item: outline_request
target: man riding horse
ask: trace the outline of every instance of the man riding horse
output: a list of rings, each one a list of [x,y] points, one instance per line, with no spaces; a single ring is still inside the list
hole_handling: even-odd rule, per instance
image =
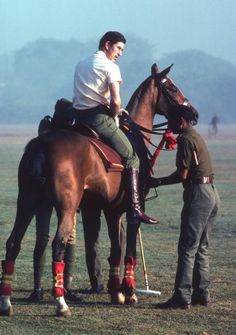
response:
[[[78,63],[75,70],[74,81],[74,96],[73,100],[74,114],[75,119],[92,127],[100,136],[103,140],[119,153],[125,169],[127,184],[126,192],[127,191],[129,207],[127,212],[128,222],[134,223],[145,222],[143,223],[154,224],[158,222],[155,219],[148,217],[141,209],[138,187],[139,165],[139,159],[127,137],[117,125],[115,119],[120,114],[121,102],[119,89],[122,80],[119,68],[115,62],[122,55],[126,41],[125,37],[121,33],[113,31],[108,31],[101,39],[99,43],[99,50],[92,55]]]

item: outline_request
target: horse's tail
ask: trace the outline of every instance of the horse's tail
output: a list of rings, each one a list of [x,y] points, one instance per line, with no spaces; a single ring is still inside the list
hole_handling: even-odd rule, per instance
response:
[[[26,147],[19,166],[18,174],[19,186],[21,181],[28,183],[32,186],[36,184],[39,185],[39,184],[44,185],[47,177],[46,172],[46,148],[44,143],[40,137],[38,137],[33,139],[28,143]]]

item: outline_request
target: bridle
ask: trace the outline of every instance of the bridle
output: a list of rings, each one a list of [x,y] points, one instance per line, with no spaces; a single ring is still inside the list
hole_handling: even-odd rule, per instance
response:
[[[181,100],[182,100],[182,104],[191,106],[187,99],[182,93],[174,84],[172,80],[166,77],[162,78],[160,78],[156,75],[155,74],[150,77],[154,77],[156,86],[157,86],[159,91],[163,94],[164,97],[170,105],[176,105],[180,104],[174,96],[174,94],[170,91],[180,92]],[[165,126],[169,123],[167,122],[162,122],[164,123],[154,124],[151,130],[142,126],[138,124],[136,124],[138,128],[142,133],[143,138],[153,146],[153,147],[158,148],[147,136],[143,134],[143,132],[148,134],[157,135],[162,135],[168,130],[167,127],[163,128]],[[160,101],[161,94],[158,94],[158,95],[155,106],[155,111],[159,110],[158,114],[165,115],[166,117],[166,112],[164,112],[160,111],[159,103]],[[172,85],[172,89],[168,84],[170,83]]]
[[[166,76],[160,79],[157,75],[153,75],[155,76],[155,83],[158,88],[158,89],[163,95],[167,102],[171,105],[184,105],[190,107],[191,107],[191,105],[187,98],[183,95],[183,93],[179,90],[171,79]],[[161,111],[159,105],[161,94],[159,94],[156,103],[155,110],[159,110],[161,112],[158,114],[166,115],[166,112]],[[178,92],[178,98],[177,100],[174,93]]]
[[[160,124],[154,124],[152,130],[144,127],[138,124],[133,121],[130,121],[134,123],[136,127],[139,131],[143,140],[147,141],[151,146],[155,148],[153,155],[147,147],[146,148],[147,155],[150,163],[150,171],[151,171],[159,155],[162,150],[170,151],[176,148],[176,139],[171,133],[166,126],[169,122],[158,123]],[[175,85],[171,79],[167,77],[160,78],[157,73],[150,77],[154,77],[158,90],[162,93],[164,97],[170,105],[185,105],[191,107],[191,105],[188,100],[183,94]],[[162,138],[158,145],[154,144],[146,134],[157,135],[162,135]],[[155,111],[159,110],[159,114],[166,115],[166,112],[160,111],[159,105],[161,94],[158,94],[157,100],[155,106]],[[175,95],[178,91],[178,100]]]
[[[157,86],[159,91],[163,94],[164,97],[170,105],[184,105],[190,107],[191,107],[191,105],[187,98],[183,95],[183,93],[179,90],[171,79],[166,76],[162,78],[158,77],[158,73],[153,75],[150,77],[154,77],[156,86]],[[158,149],[160,149],[160,146],[156,146],[147,136],[143,134],[143,132],[146,133],[154,135],[163,135],[169,130],[166,128],[161,128],[169,123],[167,122],[166,122],[158,124],[154,124],[152,130],[150,130],[140,125],[137,125],[137,126],[141,132],[142,130],[142,135],[143,137],[149,144]],[[158,114],[165,115],[166,117],[166,112],[161,111],[159,105],[161,94],[158,94],[158,97],[155,106],[155,111],[159,110]],[[178,91],[178,99],[176,99],[175,95]],[[168,149],[167,149],[161,148],[161,150],[170,150]]]
[[[136,123],[132,120],[127,117],[127,129],[132,129],[131,132],[136,131],[138,134],[139,141],[143,142],[142,148],[145,146],[146,155],[149,163],[149,167],[150,175],[153,171],[153,167],[159,155],[162,150],[170,151],[176,148],[176,139],[171,133],[166,126],[169,122],[158,123],[160,124],[154,124],[151,130],[140,125]],[[160,109],[160,99],[162,95],[168,104],[172,106],[180,105],[184,105],[193,108],[188,100],[174,83],[167,75],[172,65],[166,69],[160,73],[161,72],[152,72],[152,75],[143,82],[137,90],[137,91],[141,92],[143,91],[139,89],[147,85],[148,80],[154,79],[159,92],[161,92],[157,97],[155,104],[155,114],[158,110],[158,114],[167,116],[167,112]],[[146,134],[157,135],[162,135],[162,138],[158,145],[154,144]],[[145,141],[149,143],[155,150],[153,154],[149,150],[145,144],[144,146]],[[123,127],[126,128],[126,122],[124,119]]]

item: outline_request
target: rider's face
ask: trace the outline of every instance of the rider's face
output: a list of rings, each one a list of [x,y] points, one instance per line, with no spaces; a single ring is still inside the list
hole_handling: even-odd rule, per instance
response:
[[[118,42],[114,44],[111,44],[108,40],[105,45],[104,51],[105,53],[107,58],[114,62],[121,56],[124,50],[124,43],[122,42]]]

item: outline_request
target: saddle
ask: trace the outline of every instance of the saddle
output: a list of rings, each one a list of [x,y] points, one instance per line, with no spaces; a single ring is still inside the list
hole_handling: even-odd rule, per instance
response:
[[[124,168],[124,167],[121,162],[121,159],[118,153],[99,139],[93,137],[89,137],[89,142],[95,147],[103,162],[107,172],[122,172]]]
[[[72,103],[65,99],[61,99],[57,101],[55,107],[55,111],[53,117],[48,115],[43,118],[40,122],[38,129],[38,134],[41,135],[52,131],[56,129],[63,129],[77,132],[78,133],[89,138],[89,141],[94,147],[101,158],[107,172],[122,172],[124,168],[122,164],[120,156],[117,152],[102,141],[96,131],[87,125],[80,123],[75,123],[73,119],[68,119],[67,115],[68,109],[72,107]]]

